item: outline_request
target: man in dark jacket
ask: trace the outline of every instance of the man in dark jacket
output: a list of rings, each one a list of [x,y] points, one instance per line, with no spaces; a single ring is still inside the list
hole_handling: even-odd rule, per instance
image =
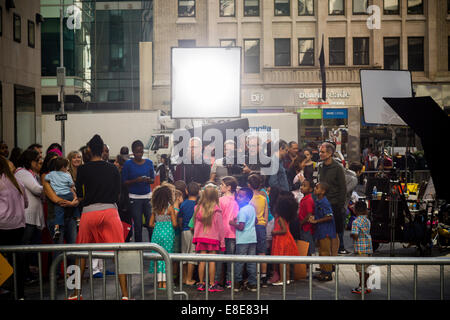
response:
[[[334,160],[333,156],[335,152],[335,148],[333,144],[326,142],[321,145],[319,153],[321,161],[318,168],[318,182],[325,182],[330,186],[326,196],[332,207],[336,228],[336,232],[338,235],[339,244],[332,247],[334,248],[335,254],[348,254],[349,252],[345,250],[343,239],[345,215],[344,209],[346,198],[346,187],[345,172],[343,167],[341,164]]]

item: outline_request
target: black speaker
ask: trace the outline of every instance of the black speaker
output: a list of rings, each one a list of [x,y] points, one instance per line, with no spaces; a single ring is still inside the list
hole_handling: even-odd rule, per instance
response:
[[[15,8],[15,5],[14,0],[6,0],[5,5],[6,9],[8,10],[12,8]]]

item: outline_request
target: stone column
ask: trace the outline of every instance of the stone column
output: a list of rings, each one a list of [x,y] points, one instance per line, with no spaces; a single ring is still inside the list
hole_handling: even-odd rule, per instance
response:
[[[361,117],[361,107],[348,107],[348,133],[347,156],[348,163],[356,161],[356,162],[360,161],[360,139]]]

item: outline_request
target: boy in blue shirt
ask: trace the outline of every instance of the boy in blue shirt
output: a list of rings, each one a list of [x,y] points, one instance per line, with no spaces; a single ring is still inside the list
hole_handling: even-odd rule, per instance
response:
[[[55,161],[55,171],[51,171],[50,173],[45,176],[45,180],[49,182],[56,195],[65,200],[73,201],[75,192],[74,191],[74,184],[73,180],[71,176],[68,172],[69,161],[66,158],[58,157]],[[64,226],[64,207],[55,204],[54,208],[55,218],[55,226],[53,240],[56,241],[59,239],[61,233],[60,226]],[[74,212],[74,216],[77,221],[77,225],[79,225],[80,219],[80,215],[79,210],[75,209]]]
[[[314,217],[310,216],[309,222],[315,225],[315,231],[314,235],[317,240],[319,240],[319,256],[332,256],[331,246],[332,240],[336,238],[336,234],[335,223],[332,208],[328,200],[325,195],[328,190],[328,184],[324,182],[319,182],[314,189],[315,210]],[[321,272],[317,278],[320,281],[332,281],[332,271],[333,267],[330,263],[320,265]]]
[[[256,250],[257,240],[255,224],[256,222],[256,212],[254,207],[249,203],[253,197],[253,191],[249,188],[242,188],[237,192],[236,199],[240,209],[237,216],[234,220],[230,220],[229,225],[236,227],[236,254],[241,255],[256,255]],[[247,263],[248,281],[248,289],[253,292],[257,291],[256,282],[256,263]],[[236,283],[235,292],[238,292],[244,289],[243,280],[243,271],[244,263],[236,263],[236,273],[235,277]]]
[[[195,253],[195,246],[192,242],[193,238],[193,234],[189,226],[189,223],[194,213],[194,209],[196,205],[198,196],[200,189],[200,185],[195,182],[190,182],[187,187],[188,198],[181,203],[179,212],[178,217],[178,225],[182,225],[181,236],[181,253]],[[187,268],[186,266],[186,262],[183,262],[183,274],[184,284],[189,285],[194,285],[196,280],[193,280],[193,275],[196,262],[187,262]]]

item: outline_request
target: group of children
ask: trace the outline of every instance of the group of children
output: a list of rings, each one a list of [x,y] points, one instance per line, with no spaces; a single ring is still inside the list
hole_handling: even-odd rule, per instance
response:
[[[295,240],[304,240],[309,244],[308,255],[314,255],[317,242],[320,256],[331,256],[336,237],[336,233],[332,209],[326,197],[328,185],[324,183],[315,184],[305,179],[300,187],[303,197],[299,205],[292,192],[269,190],[277,195],[275,201],[263,187],[260,175],[251,175],[248,179],[248,187],[238,188],[238,182],[234,177],[228,176],[223,178],[219,186],[209,182],[202,189],[198,183],[192,182],[187,185],[181,181],[176,181],[175,185],[164,183],[153,190],[152,199],[153,213],[149,224],[153,229],[151,242],[159,244],[170,253],[179,252],[186,253],[215,254],[258,255],[299,256],[299,251]],[[245,289],[256,291],[257,278],[256,263],[247,263],[244,273],[244,263],[236,262],[234,279],[231,279],[231,263],[209,262],[209,284],[204,283],[206,262],[185,261],[182,271],[184,285],[195,286],[200,291],[220,292],[230,287],[233,280],[235,293]],[[355,241],[355,254],[362,256],[370,255],[372,251],[370,232],[370,222],[367,217],[367,206],[362,202],[357,204],[356,209],[358,217],[353,224],[351,235]],[[269,278],[269,266],[261,263],[261,285],[266,288],[268,284],[282,285],[283,273],[279,265],[270,266],[273,275]],[[315,277],[321,281],[332,281],[333,264],[320,265],[320,273]],[[160,260],[157,264],[157,274],[158,288],[164,290],[166,286],[165,264]],[[286,268],[287,285],[291,282],[289,272],[290,268]],[[197,265],[198,283],[193,279]],[[148,272],[153,273],[155,268],[153,261]],[[361,282],[359,287],[352,292],[360,293]],[[299,239],[296,232],[292,228],[298,228]]]

